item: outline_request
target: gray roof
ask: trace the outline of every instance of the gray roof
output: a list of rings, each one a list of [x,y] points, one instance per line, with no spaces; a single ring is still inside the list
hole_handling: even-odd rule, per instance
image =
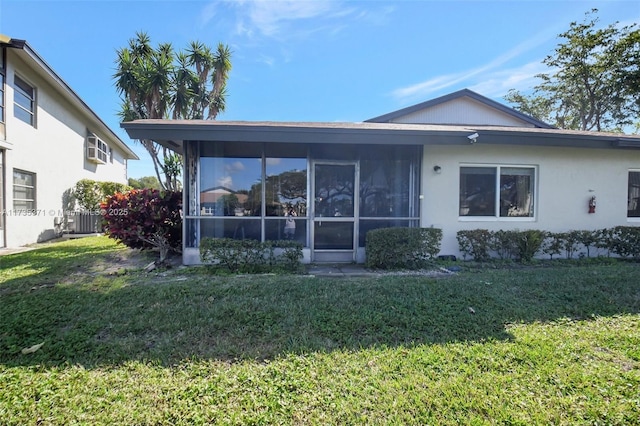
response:
[[[368,122],[352,123],[328,122],[258,122],[236,121],[184,120],[151,120],[125,122],[120,124],[133,139],[151,139],[180,153],[182,152],[182,142],[189,140],[220,142],[289,143],[304,144],[309,143],[427,145],[445,144],[450,145],[463,145],[471,143],[468,136],[474,133],[479,133],[475,143],[488,144],[550,146],[598,148],[640,148],[640,135],[581,131],[546,128],[487,126],[434,125]]]
[[[366,122],[388,122],[411,113],[415,112],[463,97],[468,97],[520,120],[539,128],[545,128],[550,129],[554,127],[542,121],[481,95],[468,89],[464,89],[430,100],[392,112],[366,120]]]

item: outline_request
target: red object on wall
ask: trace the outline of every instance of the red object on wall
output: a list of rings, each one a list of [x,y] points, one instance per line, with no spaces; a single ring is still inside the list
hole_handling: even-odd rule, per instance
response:
[[[589,205],[588,203],[589,208],[588,213],[591,213],[589,214],[595,213],[596,203],[596,197],[594,196],[592,196],[589,201]]]

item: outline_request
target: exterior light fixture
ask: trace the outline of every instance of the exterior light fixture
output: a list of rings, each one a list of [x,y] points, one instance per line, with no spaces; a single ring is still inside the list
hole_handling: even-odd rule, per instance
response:
[[[433,168],[433,169],[436,174],[440,174],[442,169],[441,166],[437,165],[436,164]]]

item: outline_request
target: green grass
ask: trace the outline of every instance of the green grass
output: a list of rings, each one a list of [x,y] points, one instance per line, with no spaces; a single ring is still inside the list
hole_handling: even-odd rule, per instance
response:
[[[106,238],[91,238],[49,245],[41,249],[0,258],[0,425],[119,424],[435,424],[640,424],[640,265],[631,263],[474,271],[443,278],[406,276],[342,279],[301,276],[208,276],[200,269],[176,269],[147,274],[137,270],[107,268],[126,252]],[[23,354],[22,349],[44,343],[35,353]]]

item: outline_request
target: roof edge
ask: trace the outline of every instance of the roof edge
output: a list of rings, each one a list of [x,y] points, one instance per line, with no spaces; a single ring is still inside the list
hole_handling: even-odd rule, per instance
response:
[[[533,125],[538,128],[552,129],[556,127],[516,110],[501,103],[479,94],[467,88],[461,90],[426,101],[366,120],[364,122],[388,122],[398,117],[449,101],[467,96],[475,100],[509,115]]]

